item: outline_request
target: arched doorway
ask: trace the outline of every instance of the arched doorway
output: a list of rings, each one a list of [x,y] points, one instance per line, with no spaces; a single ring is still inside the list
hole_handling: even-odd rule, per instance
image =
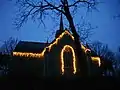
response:
[[[61,53],[61,68],[62,76],[63,74],[66,75],[71,75],[76,73],[76,58],[74,50],[70,45],[65,45],[62,50]]]

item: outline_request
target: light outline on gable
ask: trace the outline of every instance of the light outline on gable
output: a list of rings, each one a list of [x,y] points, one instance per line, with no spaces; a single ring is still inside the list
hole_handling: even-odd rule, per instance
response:
[[[46,47],[44,49],[41,53],[37,53],[25,52],[13,52],[13,56],[19,56],[28,57],[39,58],[44,57],[45,51],[46,53],[46,48],[48,48],[49,53],[53,45],[57,44],[58,43],[58,39],[59,40],[66,34],[70,35],[73,40],[74,40],[74,37],[66,30],[57,38],[56,39],[53,43]]]
[[[73,41],[74,39],[74,37],[70,34],[71,33],[66,30],[58,37],[58,38],[56,38],[54,42],[48,46],[44,48],[44,49],[41,53],[37,53],[25,52],[13,52],[13,56],[18,56],[27,57],[36,58],[40,58],[40,60],[45,60],[43,59],[45,54],[45,53],[48,47],[48,51],[50,52],[52,47],[53,47],[53,45],[57,44],[60,39],[66,34],[68,34],[72,39]],[[100,58],[98,57],[92,57],[91,55],[91,60],[94,61],[98,61],[99,67],[101,65]],[[85,48],[81,43],[81,47],[85,53],[88,51],[90,51],[90,49]],[[74,73],[76,73],[76,69],[75,60],[74,61]],[[72,48],[72,51],[74,51],[73,48],[71,47],[69,48]],[[72,56],[75,56],[75,52],[74,55]],[[62,68],[63,69],[63,65]],[[65,47],[65,46],[64,45],[64,47]],[[64,70],[62,70],[62,71],[63,71]]]
[[[46,47],[44,49],[41,53],[37,53],[25,52],[13,52],[13,56],[19,56],[28,57],[39,58],[44,57],[44,53],[46,52],[46,48],[48,48],[49,53],[51,49],[53,45],[54,45],[58,43],[58,39],[59,40],[66,34],[70,35],[73,41],[74,39],[74,37],[66,30],[57,38],[56,39],[53,43]],[[86,49],[81,43],[81,47],[84,51],[84,53]]]

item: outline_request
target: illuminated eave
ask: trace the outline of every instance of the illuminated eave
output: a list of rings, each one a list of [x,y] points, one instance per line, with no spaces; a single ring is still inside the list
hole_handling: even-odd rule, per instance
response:
[[[101,62],[100,57],[91,57],[92,61],[97,61],[100,68]]]
[[[66,34],[70,35],[70,36],[74,41],[74,37],[66,30],[57,38],[56,39],[52,44],[51,44],[47,47],[45,47],[43,51],[40,53],[35,53],[27,52],[29,53],[23,52],[13,52],[13,56],[29,57],[38,58],[44,57],[44,53],[46,52],[46,48],[48,48],[49,53],[51,49],[52,47],[52,46],[58,43],[58,39],[59,40]]]
[[[66,34],[68,34],[72,39],[73,41],[74,39],[74,37],[66,30],[57,38],[56,38],[54,42],[47,47],[45,47],[43,51],[40,53],[35,53],[27,52],[29,53],[23,52],[13,52],[13,56],[22,56],[20,57],[24,56],[22,57],[28,57],[39,58],[44,57],[45,51],[46,53],[46,48],[48,48],[49,53],[50,51],[53,46],[53,45],[57,44],[60,39]],[[87,48],[85,48],[81,43],[81,46],[85,53],[86,53]]]
[[[28,57],[33,58],[40,58],[44,57],[44,54],[42,53],[38,54],[40,53],[33,53],[21,52],[13,52],[13,56]]]

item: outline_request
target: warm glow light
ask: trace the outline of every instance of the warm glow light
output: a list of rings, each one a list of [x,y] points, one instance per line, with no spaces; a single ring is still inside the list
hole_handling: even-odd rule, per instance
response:
[[[65,51],[66,51],[67,48],[70,48],[72,52],[73,60],[73,67],[74,71],[73,72],[75,75],[76,71],[76,59],[74,50],[71,46],[67,45],[65,45],[62,50],[61,53],[61,65],[62,63],[61,70],[63,75],[64,73],[64,60],[63,56]]]
[[[13,52],[13,55],[16,56],[30,57],[35,57],[39,58],[44,57],[44,53],[46,52],[46,48],[48,48],[49,53],[53,45],[57,44],[60,39],[66,34],[70,35],[73,41],[74,39],[74,37],[66,30],[57,38],[56,39],[52,44],[51,43],[48,47],[44,48],[44,50],[40,53],[33,53],[29,52],[31,53],[27,52],[29,53],[21,52]],[[85,51],[87,49],[81,44],[82,49]]]
[[[35,58],[33,57],[38,58],[44,57],[44,53],[46,52],[46,48],[48,48],[49,51],[49,53],[53,45],[57,44],[58,43],[58,39],[59,40],[66,34],[70,35],[73,40],[74,40],[74,37],[66,30],[57,38],[56,39],[52,44],[49,45],[49,46],[45,48],[44,49],[41,53],[32,53],[18,52],[13,52],[13,56],[17,56],[30,57],[31,57]]]
[[[21,52],[13,52],[13,56],[18,56],[25,57],[38,58],[44,57],[44,53],[39,54],[37,53],[33,53]]]
[[[85,52],[85,54],[88,50],[90,53],[91,50],[90,49],[86,49]]]
[[[85,52],[86,49],[81,43],[81,47]]]
[[[101,62],[100,57],[91,57],[92,61],[97,61],[100,68]]]
[[[52,47],[57,44],[58,44],[59,40],[65,35],[67,35],[65,34],[69,35],[72,39],[74,42],[74,37],[66,30],[57,38],[56,38],[54,42],[48,46],[44,48],[44,49],[41,53],[37,53],[25,52],[13,52],[13,56],[27,57],[36,58],[42,58],[43,61],[44,59],[43,60],[45,53],[48,47],[48,52],[50,52]],[[62,63],[61,68],[62,74],[64,74],[64,60],[63,56],[65,51],[67,50],[68,53],[70,51],[66,49],[68,48],[72,51],[73,63],[73,72],[75,75],[76,71],[76,58],[74,50],[71,46],[67,45],[65,45],[62,50],[61,53],[60,58],[61,56],[61,65]],[[99,57],[91,57],[92,61],[97,61],[100,67],[101,63],[101,62]],[[88,49],[81,44],[82,51],[83,50],[86,54],[87,51],[91,51],[92,50]]]
[[[81,48],[83,49],[85,53],[88,51],[92,51],[90,49],[86,48],[81,44]]]
[[[70,35],[73,40],[74,40],[74,37],[66,30],[57,38],[56,38],[55,42],[51,44],[48,46],[50,52],[52,46],[58,43],[58,39],[59,40],[66,34]]]

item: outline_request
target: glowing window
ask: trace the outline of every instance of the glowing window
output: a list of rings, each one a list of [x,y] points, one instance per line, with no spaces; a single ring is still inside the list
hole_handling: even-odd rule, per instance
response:
[[[70,45],[65,45],[62,50],[61,53],[61,65],[62,63],[61,68],[62,74],[64,74],[64,68],[67,68],[65,67],[64,56],[64,52],[71,52],[72,54],[72,65],[74,75],[76,72],[76,58],[74,50]]]

